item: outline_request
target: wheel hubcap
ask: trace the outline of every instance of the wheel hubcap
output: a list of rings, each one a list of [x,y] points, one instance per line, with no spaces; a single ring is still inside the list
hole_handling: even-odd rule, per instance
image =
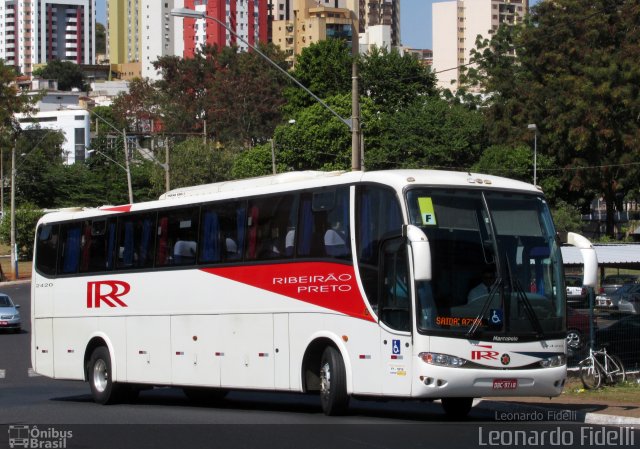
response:
[[[96,361],[93,368],[93,384],[96,390],[100,392],[104,392],[106,388],[108,383],[109,377],[105,361],[101,359]]]
[[[572,348],[578,348],[580,345],[580,337],[577,333],[573,332],[569,332],[571,333],[568,333],[566,338],[567,342],[567,345]]]

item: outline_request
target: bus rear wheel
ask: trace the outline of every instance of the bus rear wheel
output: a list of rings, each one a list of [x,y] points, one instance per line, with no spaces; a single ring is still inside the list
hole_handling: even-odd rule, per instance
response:
[[[93,398],[96,403],[103,404],[111,404],[119,401],[121,397],[120,394],[123,390],[123,386],[117,384],[113,382],[111,361],[108,349],[103,346],[95,348],[92,353],[87,364],[87,378],[89,382]]]
[[[449,398],[441,398],[442,406],[447,416],[452,419],[462,419],[466,418],[472,408],[473,398],[467,397],[453,397]]]
[[[346,388],[346,373],[344,363],[340,353],[336,348],[329,346],[324,351],[321,358],[319,378],[320,378],[320,395],[321,405],[324,413],[329,416],[341,415],[345,413],[348,407],[349,399]]]

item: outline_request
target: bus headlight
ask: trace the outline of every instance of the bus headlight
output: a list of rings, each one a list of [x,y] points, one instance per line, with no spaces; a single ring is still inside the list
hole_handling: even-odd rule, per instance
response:
[[[566,364],[566,356],[563,354],[559,354],[544,359],[539,362],[541,367],[545,368],[552,367],[558,367]]]
[[[463,365],[467,362],[465,359],[451,355],[436,353],[427,352],[419,353],[419,356],[424,362],[429,364],[450,367],[459,367]]]

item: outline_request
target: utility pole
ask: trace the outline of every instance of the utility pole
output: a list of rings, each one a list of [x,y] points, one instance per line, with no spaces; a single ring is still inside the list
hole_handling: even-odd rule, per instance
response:
[[[169,138],[165,138],[165,176],[166,192],[170,192],[170,175],[169,154],[169,143],[170,139]]]
[[[352,171],[360,171],[362,168],[362,164],[360,138],[360,117],[359,96],[358,67],[357,65],[359,53],[359,38],[355,20],[352,20],[352,101],[352,116],[351,120],[352,142]]]
[[[126,134],[126,129],[122,130],[124,142],[125,160],[125,164],[127,179],[129,199],[129,204],[133,204],[133,196],[132,185],[131,174],[130,170],[129,157],[128,140]]]
[[[15,188],[16,164],[17,136],[16,136],[12,150],[11,171],[11,190],[10,201],[11,205],[10,230],[11,260],[11,264],[14,280],[17,280],[19,275],[18,268],[18,255],[16,237],[16,222],[15,218],[16,213],[15,208]]]

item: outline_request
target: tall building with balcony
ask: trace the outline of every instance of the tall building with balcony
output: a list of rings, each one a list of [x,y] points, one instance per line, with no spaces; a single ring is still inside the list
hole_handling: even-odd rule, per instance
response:
[[[359,0],[359,33],[366,33],[370,28],[385,25],[389,27],[391,40],[390,45],[393,47],[398,47],[401,45],[400,20],[400,0]]]
[[[522,21],[529,8],[529,0],[458,0],[454,1],[434,3],[432,7],[433,59],[433,69],[437,74],[439,87],[454,90],[458,89],[460,67],[470,64],[471,50],[475,48],[476,39],[478,35],[488,39],[493,35],[502,24],[512,25]]]
[[[153,62],[164,56],[183,56],[185,45],[183,38],[184,33],[182,20],[176,20],[171,15],[171,9],[184,7],[184,0],[164,0],[160,2],[156,0],[140,0],[142,5],[141,12],[140,42],[141,54],[141,76],[155,80],[160,76],[153,66]]]
[[[141,41],[140,37],[141,29],[141,20],[142,0],[107,0],[107,52],[111,64],[125,64],[129,63],[140,62],[141,58]]]
[[[43,64],[54,59],[71,61],[80,64],[93,64],[95,60],[95,0],[0,0],[0,56],[9,65],[15,66],[18,71],[30,76],[35,64]]]
[[[350,43],[358,29],[358,0],[292,0],[291,6],[292,10],[288,19],[280,20],[274,20],[272,24],[272,42],[277,45],[286,53],[288,63],[293,64],[296,55],[300,54],[304,48],[323,40],[330,38],[341,38]]]
[[[184,7],[201,11],[225,24],[250,45],[256,45],[260,42],[268,43],[268,17],[269,13],[268,0],[184,0]],[[192,57],[198,49],[207,44],[220,47],[229,46],[236,46],[242,51],[247,51],[249,47],[228,30],[209,19],[198,19],[184,18],[182,24],[184,48],[183,57]]]

